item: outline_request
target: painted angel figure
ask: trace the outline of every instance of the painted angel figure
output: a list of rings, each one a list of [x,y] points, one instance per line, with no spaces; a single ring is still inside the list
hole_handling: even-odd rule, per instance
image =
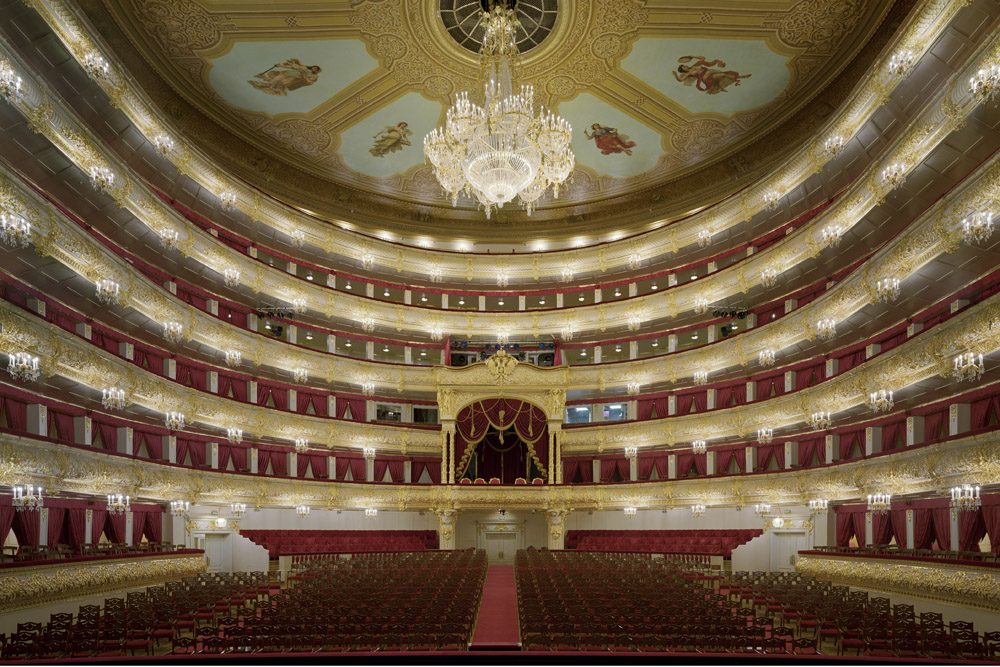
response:
[[[592,132],[588,132],[585,128],[584,133],[587,139],[593,139],[597,148],[601,151],[602,155],[608,155],[618,153],[624,153],[630,157],[632,154],[632,150],[636,145],[636,141],[631,141],[627,135],[619,134],[617,128],[613,128],[601,125],[600,123],[593,123],[591,127]]]
[[[673,73],[676,80],[686,85],[694,85],[699,90],[711,95],[727,91],[728,86],[739,86],[742,79],[749,78],[751,74],[742,74],[734,70],[714,69],[727,67],[725,61],[718,59],[709,61],[703,56],[693,56],[689,55],[678,58],[679,67]]]
[[[317,81],[321,68],[317,65],[304,65],[297,59],[293,58],[274,65],[269,69],[257,74],[253,79],[248,80],[249,85],[267,94],[278,96],[286,96],[289,91],[312,85]]]
[[[373,137],[374,141],[369,153],[376,157],[383,157],[388,153],[402,150],[403,147],[412,145],[409,139],[412,133],[408,128],[407,122],[400,122],[394,126],[388,126]]]

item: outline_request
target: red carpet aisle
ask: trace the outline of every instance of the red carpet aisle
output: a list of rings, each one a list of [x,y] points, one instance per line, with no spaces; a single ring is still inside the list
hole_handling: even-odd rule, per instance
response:
[[[494,650],[501,649],[516,650],[519,646],[519,623],[514,569],[511,565],[490,565],[484,585],[483,596],[473,637],[471,650]]]

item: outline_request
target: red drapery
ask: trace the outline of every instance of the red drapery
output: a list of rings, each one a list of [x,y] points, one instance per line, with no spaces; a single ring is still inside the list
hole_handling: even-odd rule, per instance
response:
[[[48,507],[47,545],[53,547],[58,544],[63,532],[67,509],[59,507]]]
[[[389,474],[395,484],[404,482],[404,461],[401,459],[392,459],[388,461]],[[412,463],[411,465],[411,482],[412,480]]]
[[[92,509],[92,521],[90,543],[94,545],[98,544],[102,535],[105,531],[105,526],[107,515],[107,510],[103,509]]]
[[[891,526],[892,532],[896,539],[897,545],[901,548],[913,548],[908,546],[906,537],[907,533],[906,528],[906,509],[892,509],[890,512]]]
[[[149,542],[155,542],[157,543],[162,541],[162,510],[158,511],[150,511],[146,513],[146,519],[144,523],[143,534]]]
[[[257,404],[263,406],[271,406],[280,410],[287,410],[288,406],[288,392],[285,388],[258,382],[257,397]]]
[[[668,416],[668,397],[660,397],[662,398],[641,399],[637,401],[637,419],[642,420],[661,418]]]
[[[104,531],[111,543],[122,544],[126,542],[126,517],[124,513],[120,513],[116,514],[106,513]]]
[[[950,517],[951,509],[947,507],[935,507],[930,510],[934,529],[934,533],[937,540],[938,548],[942,550],[950,550]]]
[[[132,512],[133,523],[132,528],[132,544],[137,545],[141,543],[145,528],[148,513],[144,510],[133,507]]]
[[[366,403],[364,399],[344,397],[339,395],[336,399],[337,418],[361,422],[366,421]]]
[[[544,412],[531,404],[520,400],[499,398],[480,401],[463,408],[456,417],[455,442],[456,478],[464,477],[472,456],[478,444],[485,439],[491,428],[500,433],[499,444],[505,445],[504,434],[511,429],[525,446],[529,455],[543,478],[547,476],[548,456],[548,428]]]
[[[242,402],[247,402],[248,390],[247,381],[242,378],[220,374],[218,380],[218,394],[223,397],[227,397]]]
[[[618,477],[619,481],[629,481],[630,477],[629,472],[629,461],[623,457],[607,457],[600,460],[600,482],[605,483],[614,481],[616,473]]]
[[[983,502],[981,510],[984,523],[984,528],[989,536],[993,553],[1000,553],[1000,497],[995,498],[983,498]],[[2,530],[2,521],[0,521],[0,530]]]
[[[890,513],[872,513],[872,545],[885,545],[889,544],[893,536],[893,522]]]
[[[373,463],[373,481],[378,482],[382,481],[388,468],[388,461],[383,458],[376,458]]]
[[[919,549],[929,549],[934,541],[935,535],[931,509],[925,508],[913,508],[914,534],[914,542],[912,548]]]
[[[86,508],[70,508],[66,510],[66,533],[70,546],[77,548],[86,542],[86,538],[85,532],[86,528]]]
[[[846,547],[850,545],[851,538],[855,535],[854,528],[853,517],[850,512],[838,510],[836,516],[836,538],[837,546]]]
[[[296,396],[296,411],[300,413],[321,416],[327,416],[327,401],[324,395],[303,392],[299,391]]]
[[[965,511],[959,513],[959,551],[965,551],[976,552],[980,551],[979,543],[987,533],[984,518],[981,511]]]
[[[19,545],[23,545],[38,546],[40,538],[40,512],[36,511],[29,512],[17,512],[14,518],[13,525],[13,529]]]
[[[0,414],[5,418],[7,425],[12,431],[21,432],[25,432],[27,423],[27,403],[8,397],[0,398]]]

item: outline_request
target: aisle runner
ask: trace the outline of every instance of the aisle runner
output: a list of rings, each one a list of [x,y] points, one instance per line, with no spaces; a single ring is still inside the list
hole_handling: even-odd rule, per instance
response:
[[[471,647],[472,650],[504,649],[511,650],[519,650],[519,624],[514,569],[512,565],[490,565],[484,585],[483,596]]]

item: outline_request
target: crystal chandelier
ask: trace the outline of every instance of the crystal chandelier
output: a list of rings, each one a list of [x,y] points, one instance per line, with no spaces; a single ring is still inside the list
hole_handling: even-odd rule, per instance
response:
[[[229,367],[232,368],[239,366],[242,361],[242,355],[239,350],[231,349],[227,349],[224,353],[225,364]]]
[[[823,318],[818,321],[816,326],[817,330],[817,336],[822,340],[832,340],[836,335],[836,321],[830,318]]]
[[[506,271],[498,270],[496,274],[496,282],[497,286],[502,288],[508,286],[509,282],[509,275]]]
[[[1000,90],[1000,65],[994,63],[985,68],[979,70],[974,76],[970,77],[970,85],[969,89],[979,103],[993,100],[997,95]]]
[[[773,349],[768,348],[760,351],[758,355],[758,361],[760,366],[765,367],[770,367],[774,365],[775,361],[775,353]]]
[[[104,57],[96,52],[92,51],[85,54],[82,65],[86,72],[96,79],[107,77],[110,71],[110,66]]]
[[[706,511],[706,506],[703,504],[692,504],[691,507],[691,512],[693,517],[698,518],[703,517]]]
[[[976,381],[983,376],[984,370],[983,355],[969,352],[954,357],[954,363],[953,376],[960,381]]]
[[[773,428],[762,428],[757,430],[757,434],[756,438],[758,444],[768,444],[772,442],[773,438]]]
[[[430,282],[435,283],[439,283],[443,282],[443,269],[439,266],[435,266],[429,270],[429,278]]]
[[[124,389],[111,387],[113,388],[106,388],[102,390],[102,405],[107,410],[122,410],[127,406]]]
[[[162,156],[166,156],[174,150],[175,142],[168,135],[161,133],[153,137],[153,142],[156,149]]]
[[[109,168],[105,166],[94,165],[89,168],[89,176],[92,187],[102,192],[107,193],[114,187],[116,179],[113,171]]]
[[[0,94],[7,100],[17,99],[20,95],[21,89],[23,82],[21,76],[20,78],[6,60],[0,62]]]
[[[373,396],[376,388],[375,383],[370,381],[367,381],[361,384],[361,390],[363,395],[368,396]]]
[[[627,506],[624,509],[624,514],[625,518],[630,519],[634,519],[637,515],[637,507]]]
[[[915,56],[913,52],[909,50],[900,50],[893,54],[890,59],[888,66],[889,73],[894,76],[901,77],[907,75],[914,64]]]
[[[224,284],[230,288],[234,288],[238,286],[241,274],[239,270],[235,268],[228,268],[223,271]]]
[[[233,518],[240,519],[245,515],[247,508],[247,504],[240,502],[234,502],[230,504],[230,510],[232,514]]]
[[[182,500],[172,500],[170,503],[170,510],[172,515],[176,517],[184,517],[189,511],[191,502]]]
[[[232,444],[238,444],[242,442],[243,436],[243,429],[236,427],[228,427],[227,430],[227,441]]]
[[[767,503],[758,503],[753,506],[753,510],[756,516],[763,517],[771,513],[771,505]]]
[[[693,380],[694,384],[699,386],[707,384],[708,378],[708,372],[702,370],[696,371],[693,375]]]
[[[628,263],[628,267],[632,270],[638,269],[641,265],[642,261],[642,257],[640,253],[636,252],[633,252],[629,254],[627,259]]]
[[[369,316],[365,316],[360,319],[360,322],[362,330],[367,333],[371,333],[374,332],[375,326],[375,321],[373,317]]]
[[[876,282],[876,292],[877,300],[881,303],[885,303],[894,301],[900,296],[900,282],[898,278],[888,278],[886,279],[881,279]]]
[[[712,233],[707,229],[703,229],[698,232],[697,239],[697,244],[700,248],[704,248],[711,244]]]
[[[309,447],[309,441],[304,438],[295,438],[294,443],[294,447],[296,452],[300,454],[307,452]]]
[[[560,333],[561,340],[564,342],[572,341],[575,334],[575,327],[571,324],[567,324],[561,328]]]
[[[299,229],[295,229],[290,236],[290,240],[292,245],[297,248],[302,248],[305,243],[305,232]]]
[[[107,506],[106,508],[109,514],[113,515],[122,514],[130,510],[130,497],[119,493],[120,494],[109,494],[107,497]]]
[[[636,315],[630,315],[627,320],[627,327],[629,331],[638,331],[641,327],[642,321],[640,317]]]
[[[300,518],[305,518],[309,516],[311,509],[308,505],[298,505],[295,509],[296,515]]]
[[[816,513],[828,510],[829,501],[827,499],[819,498],[815,498],[808,501],[808,508],[812,513]]]
[[[889,411],[894,407],[893,395],[893,391],[884,389],[869,393],[868,403],[868,407],[876,414]]]
[[[624,449],[624,454],[627,459],[636,458],[638,454],[638,446],[626,446]]]
[[[761,285],[766,288],[772,288],[776,283],[778,273],[774,268],[768,267],[763,270],[760,275]]]
[[[367,508],[364,510],[365,514],[365,518],[371,519],[375,519],[378,515],[378,508]]]
[[[17,512],[32,511],[36,511],[43,506],[43,489],[30,484],[26,486],[17,485],[12,488],[13,493],[12,504]]]
[[[369,270],[373,269],[375,257],[371,252],[366,251],[361,254],[361,262],[364,269]]]
[[[817,430],[823,430],[828,428],[831,424],[831,413],[828,411],[819,411],[811,414],[808,420],[810,427]]]
[[[183,330],[183,325],[176,321],[169,321],[164,324],[164,338],[171,343],[176,343],[181,339]]]
[[[772,190],[765,192],[762,198],[766,211],[773,211],[777,209],[781,196],[779,192]]]
[[[571,282],[573,279],[575,274],[574,270],[570,267],[563,267],[561,270],[561,281],[565,283]]]
[[[834,135],[825,140],[823,147],[824,152],[833,157],[839,154],[842,150],[845,144],[844,136],[838,135]]]
[[[231,191],[224,191],[219,194],[220,206],[223,211],[230,212],[236,208],[237,200],[237,196],[235,192]]]
[[[363,447],[363,457],[367,460],[373,460],[376,456],[376,449],[373,447]]]
[[[158,232],[159,242],[167,249],[175,249],[179,241],[179,232],[176,230],[168,228],[164,228]]]
[[[702,440],[696,440],[692,442],[692,452],[697,455],[706,454],[707,452],[707,445],[706,441]]]
[[[516,33],[522,29],[514,10],[503,0],[494,0],[489,11],[483,13],[481,20],[484,32],[480,56],[485,95],[482,107],[471,101],[467,92],[459,93],[448,112],[445,126],[434,129],[425,136],[424,149],[438,181],[455,206],[460,193],[475,198],[484,208],[488,220],[493,210],[518,197],[530,216],[536,202],[551,186],[555,197],[574,167],[575,157],[570,147],[571,127],[567,121],[543,108],[539,117],[535,116],[532,85],[515,88],[511,67],[517,56]]]
[[[510,336],[509,332],[505,330],[498,330],[496,336],[497,342],[502,345],[506,346],[509,342]]]
[[[440,325],[436,325],[431,327],[429,334],[432,341],[440,341],[443,339],[444,333],[443,327]]]
[[[950,489],[950,506],[960,511],[975,511],[981,506],[980,487],[967,485],[957,486]]]
[[[24,382],[29,382],[37,380],[40,375],[39,358],[24,352],[18,352],[9,354],[8,369],[9,374],[16,380]]]
[[[970,245],[975,244],[979,245],[985,243],[991,236],[993,232],[992,212],[976,212],[961,220],[962,234],[963,240]]]
[[[867,496],[867,511],[877,514],[883,514],[889,511],[891,507],[891,494],[878,492],[880,493],[871,494]]]
[[[826,225],[821,232],[821,239],[825,247],[836,247],[839,245],[843,231],[841,227],[837,225]]]
[[[884,182],[888,185],[893,188],[897,187],[902,184],[906,177],[907,167],[906,163],[894,163],[883,169],[881,176]]]
[[[297,383],[301,384],[307,382],[309,377],[308,370],[304,367],[296,367],[293,371],[293,380]]]
[[[168,430],[173,431],[183,430],[185,423],[185,414],[178,412],[171,411],[166,413],[165,418],[165,425]]]
[[[96,298],[101,304],[108,305],[116,304],[120,303],[120,286],[116,281],[102,277],[95,282],[95,286]]]
[[[23,248],[29,246],[31,239],[31,225],[23,216],[5,213],[0,216],[0,241],[9,246],[16,248]]]
[[[703,315],[707,313],[709,308],[709,304],[708,300],[702,297],[696,298],[693,310],[696,315]]]
[[[636,395],[640,392],[641,386],[639,382],[632,381],[627,383],[626,390],[628,395]]]

